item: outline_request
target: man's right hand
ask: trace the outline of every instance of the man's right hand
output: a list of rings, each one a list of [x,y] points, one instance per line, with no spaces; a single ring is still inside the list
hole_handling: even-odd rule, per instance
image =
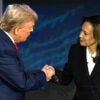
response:
[[[44,72],[46,76],[46,80],[49,81],[51,80],[53,75],[55,75],[55,71],[54,67],[49,65],[46,65],[40,70]]]

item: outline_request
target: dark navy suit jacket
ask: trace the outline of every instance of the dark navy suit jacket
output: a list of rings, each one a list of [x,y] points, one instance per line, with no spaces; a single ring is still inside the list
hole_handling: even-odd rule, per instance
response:
[[[39,71],[37,73],[31,74],[33,73],[29,74],[26,74],[25,70],[24,72],[24,67],[22,62],[19,56],[18,52],[16,52],[16,50],[12,42],[8,36],[0,29],[0,100],[25,100],[25,92],[29,91],[30,90],[34,90],[38,89],[45,88],[46,84],[46,77],[44,73],[45,72]]]
[[[87,64],[88,64],[86,58],[86,47],[83,47],[78,44],[74,44],[76,45],[72,45],[68,56],[68,63],[66,63],[64,69],[62,77],[62,84],[65,84],[66,85],[70,83],[73,78],[76,86],[76,92],[74,98],[74,100],[100,100],[100,60],[96,63],[92,72],[90,76],[89,74]]]

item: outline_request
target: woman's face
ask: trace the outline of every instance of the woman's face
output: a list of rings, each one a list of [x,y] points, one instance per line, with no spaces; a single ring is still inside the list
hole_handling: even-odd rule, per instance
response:
[[[80,40],[80,45],[83,46],[89,47],[95,45],[97,43],[95,39],[93,33],[94,35],[93,31],[93,27],[90,22],[84,22],[81,28],[80,35],[79,34]]]

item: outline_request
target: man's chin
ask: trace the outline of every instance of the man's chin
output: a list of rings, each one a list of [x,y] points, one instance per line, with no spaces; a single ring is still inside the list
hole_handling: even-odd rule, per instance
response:
[[[25,42],[27,39],[23,40],[19,42]]]

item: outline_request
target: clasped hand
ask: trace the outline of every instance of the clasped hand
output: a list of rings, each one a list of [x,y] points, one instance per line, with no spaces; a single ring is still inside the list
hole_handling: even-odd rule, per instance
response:
[[[55,75],[55,71],[54,67],[53,67],[49,65],[45,65],[41,70],[45,73],[46,77],[46,81],[50,81],[51,80],[53,75]]]

